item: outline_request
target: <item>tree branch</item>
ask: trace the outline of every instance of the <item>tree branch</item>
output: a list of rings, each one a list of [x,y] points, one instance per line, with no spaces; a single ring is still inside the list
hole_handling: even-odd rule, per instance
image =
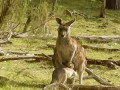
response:
[[[111,86],[113,85],[109,83],[98,76],[91,71],[90,69],[86,68],[85,70],[88,74],[90,76],[98,82],[103,85],[106,85]]]

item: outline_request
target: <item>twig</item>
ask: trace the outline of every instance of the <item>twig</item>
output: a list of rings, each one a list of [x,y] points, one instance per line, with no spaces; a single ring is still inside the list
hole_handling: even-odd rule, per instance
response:
[[[13,31],[16,27],[17,29],[17,26],[21,23],[18,23],[18,24],[14,26],[12,22],[9,27],[9,34],[7,35],[6,40],[1,40],[0,43],[1,44],[11,43],[10,40],[13,34]]]

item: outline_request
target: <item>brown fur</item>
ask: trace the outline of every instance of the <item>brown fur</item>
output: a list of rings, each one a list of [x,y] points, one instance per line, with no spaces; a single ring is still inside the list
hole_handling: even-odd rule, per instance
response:
[[[82,84],[82,80],[83,72],[85,68],[86,64],[85,52],[84,48],[80,45],[78,41],[70,36],[70,28],[71,24],[76,20],[72,20],[64,24],[63,24],[61,19],[57,18],[56,19],[57,23],[59,24],[58,33],[58,38],[56,44],[56,48],[55,46],[54,52],[53,59],[52,59],[54,67],[56,68],[65,67],[63,66],[70,67],[74,67],[74,70],[78,72],[80,84]]]
[[[64,68],[56,68],[53,72],[52,76],[52,80],[51,83],[62,83],[62,84],[66,83],[67,79],[74,79],[76,75],[76,73],[72,68],[68,68],[66,67]]]
[[[67,86],[65,84],[68,78],[71,82],[72,80],[71,84],[73,84],[75,79],[76,73],[72,68],[62,67],[64,68],[56,68],[53,72],[52,76],[52,80],[49,86],[48,84],[44,89],[44,90],[48,90],[48,88],[58,86],[56,85],[60,85],[63,89],[64,88],[68,90],[72,90]]]

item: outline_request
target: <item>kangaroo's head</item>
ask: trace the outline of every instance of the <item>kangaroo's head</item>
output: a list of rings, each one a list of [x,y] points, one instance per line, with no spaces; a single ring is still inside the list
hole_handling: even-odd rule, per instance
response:
[[[72,20],[66,23],[62,23],[62,20],[60,18],[56,18],[57,23],[59,24],[58,31],[58,37],[62,38],[66,38],[70,36],[70,31],[71,33],[70,28],[70,27],[75,20],[75,19]]]

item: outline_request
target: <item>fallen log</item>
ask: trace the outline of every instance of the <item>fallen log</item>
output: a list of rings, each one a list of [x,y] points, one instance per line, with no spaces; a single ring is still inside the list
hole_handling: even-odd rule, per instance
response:
[[[74,36],[72,37],[78,40],[84,40],[92,42],[101,42],[105,43],[112,42],[120,43],[120,36]],[[51,39],[56,40],[57,38],[57,36],[52,36],[54,37],[48,37]],[[41,39],[49,39],[47,38],[41,37]]]
[[[22,33],[14,35],[13,34],[13,38],[25,38],[29,36],[28,33]]]
[[[4,41],[5,40],[0,40],[0,44],[11,44],[12,42],[6,40]]]
[[[88,41],[97,42],[116,42],[120,43],[120,36],[76,36],[78,37],[74,37],[79,40],[83,39]]]
[[[28,56],[32,55],[37,56],[41,56],[42,54],[37,53],[33,53],[21,52],[11,51],[7,53],[10,54],[14,54],[27,56],[30,55]]]
[[[74,36],[72,37],[78,40],[85,40],[91,42],[100,42],[104,43],[113,42],[120,43],[120,36]],[[25,33],[22,34],[18,34],[13,36],[15,38],[25,38],[29,36],[31,36]],[[50,37],[52,36],[48,37],[50,38],[41,36],[40,39],[47,40],[45,39],[49,39],[56,40],[57,38],[57,36],[54,36]]]
[[[67,86],[72,88],[72,90],[120,90],[120,86],[109,86],[95,85],[69,85]]]
[[[78,85],[70,84],[64,85],[66,84],[59,84],[56,83],[48,85],[46,87],[45,86],[43,90],[50,90],[48,89],[53,90],[57,90],[56,86],[57,87],[58,86],[60,90],[120,90],[120,86],[110,86],[96,85]]]
[[[72,89],[67,86],[68,85],[63,84],[53,83],[52,84],[46,85],[43,90],[59,90],[57,89],[62,90],[70,90]]]
[[[89,49],[95,50],[108,51],[120,51],[120,49],[114,48],[109,48],[97,47],[86,45],[82,45],[84,48]]]
[[[98,82],[103,85],[106,85],[111,86],[113,85],[108,82],[104,80],[92,72],[90,69],[86,68],[85,70],[88,74],[90,76]]]
[[[41,59],[41,60],[45,58],[38,56],[16,56],[14,57],[9,57],[1,58],[0,61],[1,62],[13,60],[20,60],[31,59],[35,59],[36,60]]]
[[[100,65],[105,66],[111,69],[117,69],[120,65],[120,60],[108,60],[94,59],[86,58],[87,60],[88,65],[92,65],[90,64],[95,65]],[[52,60],[52,55],[48,55],[42,54],[44,56],[48,59],[51,58]]]
[[[98,50],[105,51],[120,51],[120,49],[114,48],[107,48],[97,47],[86,45],[81,45],[86,49]],[[48,44],[46,45],[50,48],[53,48],[54,50],[55,46],[55,45]]]
[[[118,67],[119,65],[120,67],[120,60],[115,61],[117,60],[103,60],[93,59],[87,58],[87,62],[90,66],[90,64],[97,65],[99,65],[106,66],[111,69],[117,69]]]
[[[46,57],[46,55],[42,53],[43,54],[37,54],[23,53],[15,52],[11,52],[9,53],[20,55],[18,56],[12,57],[8,57],[2,58],[1,57],[0,62],[12,60],[16,60],[29,59],[45,60],[49,60],[50,57],[52,60],[52,56],[54,55],[47,55]],[[119,65],[120,67],[120,60],[115,61],[117,60],[107,60],[93,59],[87,58],[87,61],[88,65],[92,65],[90,64],[95,65],[100,65],[105,66],[111,69],[117,69],[118,67]]]

